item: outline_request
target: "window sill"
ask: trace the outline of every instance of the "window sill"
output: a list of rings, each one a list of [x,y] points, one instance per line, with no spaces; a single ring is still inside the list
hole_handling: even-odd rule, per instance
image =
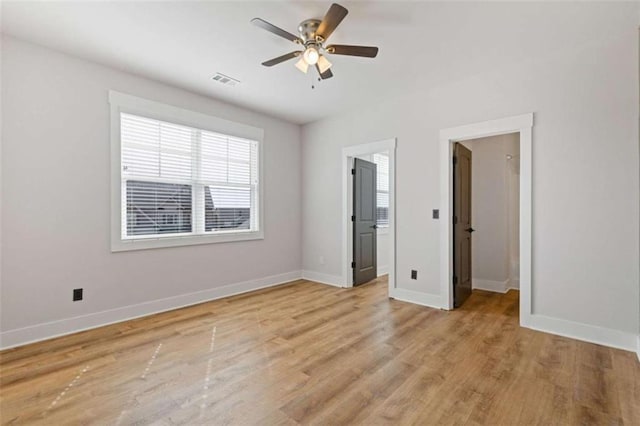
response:
[[[385,235],[389,233],[389,227],[387,226],[379,226],[377,229],[377,235]]]
[[[264,239],[264,231],[256,231],[254,232],[243,232],[227,233],[215,235],[193,235],[177,237],[169,237],[151,238],[131,240],[123,240],[119,238],[112,241],[111,248],[111,252],[116,252],[151,249],[197,245],[256,240]]]

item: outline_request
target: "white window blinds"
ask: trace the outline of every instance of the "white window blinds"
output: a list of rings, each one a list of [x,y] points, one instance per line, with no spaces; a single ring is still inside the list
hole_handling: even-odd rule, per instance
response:
[[[373,161],[377,166],[377,225],[380,227],[385,227],[389,225],[389,217],[388,213],[389,209],[389,156],[385,153],[377,153],[373,155]]]
[[[223,134],[125,113],[120,113],[121,128],[122,238],[127,239],[192,235],[209,235],[213,233],[257,231],[258,185],[258,142]]]

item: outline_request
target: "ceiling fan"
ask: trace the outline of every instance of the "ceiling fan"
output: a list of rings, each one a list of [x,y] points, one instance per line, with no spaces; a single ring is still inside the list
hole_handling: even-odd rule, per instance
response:
[[[337,27],[348,14],[348,10],[339,4],[334,3],[330,7],[323,19],[307,19],[298,26],[298,35],[294,35],[260,18],[254,18],[251,22],[257,26],[300,45],[304,50],[294,51],[267,61],[263,62],[262,65],[270,67],[288,60],[299,57],[299,61],[295,65],[300,71],[307,73],[309,66],[314,66],[322,79],[332,78],[331,64],[324,54],[344,55],[376,58],[379,47],[343,45],[329,45],[325,47],[324,44]]]

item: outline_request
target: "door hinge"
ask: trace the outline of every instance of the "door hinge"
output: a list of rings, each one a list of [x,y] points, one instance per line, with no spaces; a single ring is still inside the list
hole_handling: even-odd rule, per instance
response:
[[[453,283],[455,286],[458,282],[458,277],[454,275],[453,278]]]
[[[352,215],[351,217],[351,221],[353,221],[354,223],[355,219],[355,215]]]
[[[455,155],[453,158],[453,165],[456,165],[457,163],[457,158]]]
[[[355,262],[351,262],[351,268],[355,268],[356,267],[356,263]]]
[[[356,172],[355,169],[351,169],[351,174],[354,175],[355,175]]]
[[[453,216],[453,224],[457,224],[458,221],[457,216]]]

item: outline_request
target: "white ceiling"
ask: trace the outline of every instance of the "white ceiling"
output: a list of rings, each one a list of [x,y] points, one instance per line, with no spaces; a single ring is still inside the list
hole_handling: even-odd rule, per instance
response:
[[[317,83],[315,73],[303,74],[294,67],[295,60],[268,69],[259,63],[297,49],[296,45],[250,24],[251,18],[260,17],[295,34],[298,23],[307,18],[322,18],[331,2],[177,2],[4,2],[2,6],[2,32],[29,41],[278,117],[297,123],[306,123],[347,110],[369,106],[416,89],[435,87],[443,83],[518,62],[535,60],[554,50],[583,43],[594,16],[593,9],[602,5],[549,4],[375,2],[371,1],[341,2],[350,12],[329,40],[335,44],[358,44],[379,46],[380,52],[376,60],[332,55],[334,78]],[[213,82],[210,77],[217,71],[241,80],[241,85],[229,87]],[[549,13],[549,7],[575,9],[575,13]]]

